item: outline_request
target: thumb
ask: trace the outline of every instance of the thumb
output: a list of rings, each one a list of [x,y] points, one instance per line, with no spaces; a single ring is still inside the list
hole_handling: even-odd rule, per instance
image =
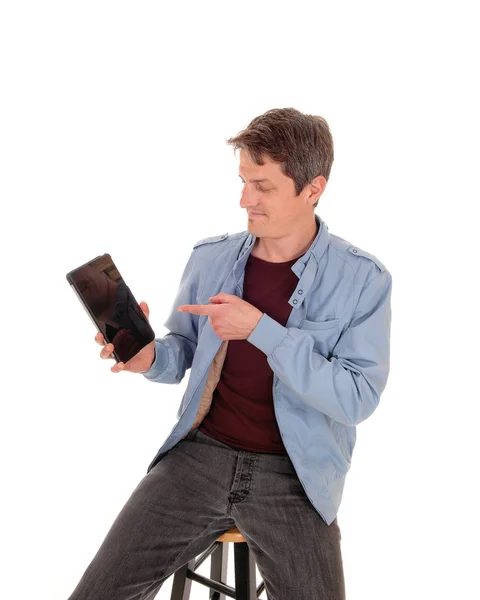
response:
[[[211,297],[209,297],[210,302],[215,303],[220,303],[231,302],[231,299],[232,295],[224,293],[225,292],[220,292],[216,295]]]
[[[140,306],[147,319],[149,318],[149,308],[146,302],[145,301],[141,301],[143,302],[140,302]]]

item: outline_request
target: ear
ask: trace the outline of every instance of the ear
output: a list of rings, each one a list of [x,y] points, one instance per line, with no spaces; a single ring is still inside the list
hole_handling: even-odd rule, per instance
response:
[[[314,178],[311,183],[311,192],[309,200],[313,199],[312,204],[319,200],[320,197],[323,193],[327,184],[327,181],[325,177],[320,175]]]

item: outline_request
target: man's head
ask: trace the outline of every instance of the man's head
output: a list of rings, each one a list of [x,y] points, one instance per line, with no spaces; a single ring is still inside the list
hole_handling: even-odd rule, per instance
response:
[[[271,109],[252,120],[248,127],[237,135],[225,141],[236,149],[240,149],[240,159],[239,172],[243,185],[240,206],[250,212],[263,213],[263,216],[249,218],[249,225],[262,230],[266,227],[286,231],[294,225],[312,219],[314,210],[329,178],[334,158],[333,141],[328,124],[322,117],[302,113],[293,108]],[[266,181],[255,181],[262,178]]]

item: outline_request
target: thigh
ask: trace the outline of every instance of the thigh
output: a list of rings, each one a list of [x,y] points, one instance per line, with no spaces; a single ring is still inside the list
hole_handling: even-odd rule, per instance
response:
[[[345,600],[345,586],[341,546],[341,534],[337,518],[328,526],[310,502],[289,458],[262,454],[258,459],[251,483],[249,495],[242,501],[232,506],[232,513],[253,554],[266,588],[268,600],[311,600],[315,598],[322,600]]]
[[[133,599],[144,600],[153,596],[167,578],[184,564],[204,551],[225,531],[234,525],[234,521],[225,514],[226,502],[221,503],[221,496],[226,496],[222,476],[213,476],[208,455],[194,450],[193,438],[189,437],[172,448],[139,483],[125,504],[112,525],[97,553],[87,568],[69,600],[112,600]]]

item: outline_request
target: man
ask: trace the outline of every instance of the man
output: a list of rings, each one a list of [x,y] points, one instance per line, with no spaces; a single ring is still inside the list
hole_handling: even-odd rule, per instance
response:
[[[329,178],[334,156],[331,133],[325,119],[288,108],[267,111],[227,143],[240,150],[241,206],[248,212],[248,231],[211,237],[197,242],[186,265],[172,312],[165,324],[170,333],[148,345],[127,363],[114,365],[111,370],[142,373],[149,381],[178,384],[191,367],[189,382],[178,413],[179,420],[117,518],[70,599],[153,599],[167,577],[208,548],[220,535],[234,525],[240,529],[253,554],[269,598],[277,600],[341,600],[346,598],[337,514],[356,439],[356,426],[373,413],[385,388],[389,371],[392,275],[377,258],[328,231],[327,225],[314,212]],[[112,344],[104,345],[100,357],[111,358]],[[141,303],[146,316],[150,315],[147,304]],[[100,333],[96,341],[105,344]]]

